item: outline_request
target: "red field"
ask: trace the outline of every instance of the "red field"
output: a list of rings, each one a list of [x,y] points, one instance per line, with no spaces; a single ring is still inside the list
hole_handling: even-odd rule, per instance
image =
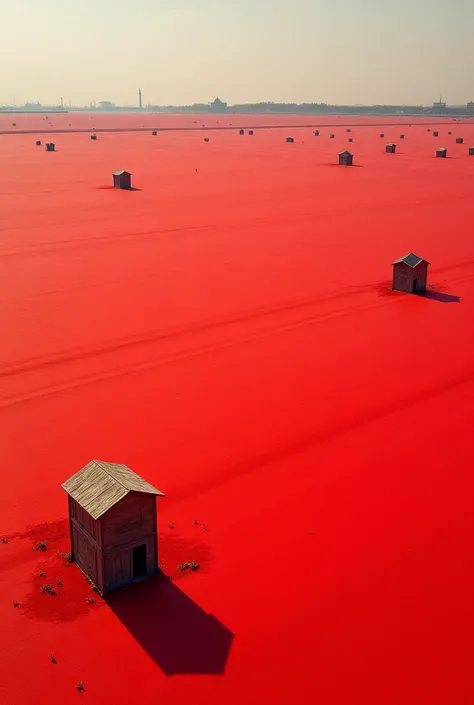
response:
[[[0,542],[0,704],[7,705],[129,704],[133,702],[198,705],[472,705],[474,491],[474,157],[468,157],[474,125],[439,121],[437,139],[424,125],[366,126],[358,119],[320,120],[304,117],[205,116],[206,126],[288,124],[288,129],[260,130],[240,138],[236,131],[101,133],[95,143],[84,133],[52,135],[57,153],[35,147],[35,135],[0,135],[0,328],[0,443],[1,451]],[[160,503],[160,564],[173,580],[158,585],[153,579],[121,591],[105,601],[91,591],[82,574],[57,553],[69,549],[66,497],[59,484],[92,458],[125,463],[168,495]],[[51,128],[41,116],[1,116],[0,130],[105,128],[195,126],[204,116],[52,116]],[[411,250],[431,261],[427,298],[390,293],[391,261]],[[110,190],[111,172],[121,167],[133,172],[134,192]],[[337,152],[348,146],[345,125],[351,126],[356,168],[335,167]],[[293,124],[336,124],[334,141],[323,126],[319,138]],[[201,563],[199,572],[184,576],[176,566],[187,559]],[[448,147],[448,160],[434,159],[435,146]],[[39,593],[44,581],[55,585],[57,596]],[[396,155],[383,152],[388,140],[398,144]],[[47,552],[31,550],[45,539]]]

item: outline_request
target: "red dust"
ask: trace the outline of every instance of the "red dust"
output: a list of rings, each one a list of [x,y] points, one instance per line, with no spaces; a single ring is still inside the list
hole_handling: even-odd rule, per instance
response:
[[[437,128],[452,160],[433,160],[435,145],[422,120],[308,116],[231,116],[236,129],[216,131],[205,145],[198,118],[191,115],[97,115],[0,115],[0,131],[54,129],[55,156],[35,147],[36,134],[0,135],[0,329],[0,448],[1,454],[0,541],[0,701],[9,705],[86,702],[240,705],[321,703],[327,705],[473,705],[474,688],[468,667],[471,649],[474,524],[472,508],[474,444],[474,252],[472,235],[474,159],[467,154],[474,137],[473,123],[437,120]],[[67,501],[60,484],[92,457],[125,463],[167,494],[159,503],[160,567],[172,580],[152,579],[101,600],[78,569],[60,554],[69,551]],[[390,292],[391,262],[411,250],[431,261],[428,293],[422,297]],[[105,195],[116,168],[130,169],[141,193],[128,197]],[[346,126],[352,129],[356,169],[333,169]],[[396,159],[387,159],[385,142],[398,142],[401,128],[407,136]],[[239,126],[265,126],[248,139],[238,135]],[[176,566],[195,561],[201,569],[182,573]],[[91,125],[104,131],[96,143],[89,141]],[[51,584],[57,595],[41,594],[42,584]],[[207,128],[219,127],[215,116],[206,116]],[[32,551],[41,540],[48,544],[45,552]]]

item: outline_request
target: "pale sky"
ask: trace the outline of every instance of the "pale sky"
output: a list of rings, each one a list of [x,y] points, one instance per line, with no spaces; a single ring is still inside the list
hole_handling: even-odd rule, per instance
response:
[[[474,0],[0,0],[0,103],[35,101],[58,104],[62,95],[66,104],[85,104],[106,99],[119,104],[136,104],[138,87],[142,87],[144,104],[189,104],[195,102],[208,102],[217,96],[230,103],[269,100],[291,102],[429,104],[441,94],[452,105],[474,100]]]

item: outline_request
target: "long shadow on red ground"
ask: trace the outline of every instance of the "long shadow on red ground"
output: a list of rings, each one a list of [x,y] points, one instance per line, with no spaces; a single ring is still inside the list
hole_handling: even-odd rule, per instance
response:
[[[172,582],[158,575],[150,578],[143,582],[123,589],[106,598],[109,607],[167,676],[180,675],[223,675],[234,636],[213,614],[208,614]]]

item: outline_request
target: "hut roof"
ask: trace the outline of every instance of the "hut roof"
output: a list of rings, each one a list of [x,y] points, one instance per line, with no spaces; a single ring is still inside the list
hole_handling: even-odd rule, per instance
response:
[[[394,265],[400,263],[404,263],[413,268],[417,266],[422,262],[426,262],[426,264],[430,264],[427,261],[413,253],[410,253],[396,260],[392,264]]]
[[[340,152],[339,155],[340,156],[353,156],[351,152],[347,150],[343,150],[345,151]]]
[[[122,169],[123,170],[119,170],[112,172],[112,175],[117,176],[124,175],[122,174],[127,174],[131,176],[131,173],[127,171]]]
[[[92,460],[62,484],[62,488],[95,519],[99,518],[132,491],[144,493],[162,497],[166,496],[124,465],[96,460]]]

